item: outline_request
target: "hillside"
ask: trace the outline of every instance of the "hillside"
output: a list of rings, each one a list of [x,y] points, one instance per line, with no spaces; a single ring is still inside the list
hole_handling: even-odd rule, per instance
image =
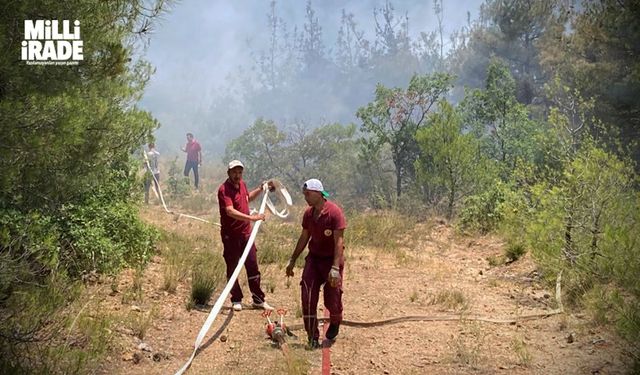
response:
[[[501,240],[491,237],[460,237],[445,221],[428,220],[409,228],[394,246],[361,246],[349,241],[349,229],[346,233],[347,240],[344,303],[346,320],[368,322],[413,315],[438,316],[451,315],[514,319],[523,314],[549,312],[555,308],[554,291],[546,288],[528,255],[508,265],[500,261],[503,252]],[[607,329],[589,324],[586,316],[577,310],[563,314],[511,324],[465,321],[404,322],[376,327],[343,327],[338,340],[330,349],[331,372],[337,374],[383,373],[388,374],[494,374],[607,374],[624,372],[626,360],[619,339]],[[101,373],[167,374],[176,372],[189,357],[196,336],[211,306],[186,310],[190,289],[190,276],[184,273],[173,294],[166,291],[165,281],[175,259],[172,251],[178,251],[184,263],[204,249],[222,258],[217,230],[206,224],[182,219],[175,221],[155,205],[142,211],[144,219],[171,234],[172,242],[160,244],[160,255],[155,257],[141,275],[129,270],[118,278],[116,291],[104,296],[102,307],[128,316],[119,329],[119,349],[102,368]],[[247,374],[288,373],[282,352],[271,344],[264,334],[265,320],[258,311],[246,309],[233,315],[226,310],[218,317],[188,372],[192,374],[228,373]],[[288,311],[284,322],[300,327],[300,315],[298,278],[302,269],[297,268],[295,278],[287,282],[282,263],[262,264],[263,285],[270,303]],[[322,366],[322,350],[309,351],[304,348],[304,340],[291,338],[289,344],[294,373],[320,374]],[[272,247],[274,232],[294,233],[299,226],[293,216],[287,224],[274,217],[267,221],[257,238],[257,246]],[[280,245],[285,258],[292,248],[294,237]],[[137,298],[123,298],[138,282],[140,289]],[[142,340],[136,337],[136,326],[145,328]],[[217,297],[222,285],[213,293],[211,305]],[[246,275],[242,272],[240,279],[246,289]],[[384,216],[371,215],[371,220],[384,220]],[[304,330],[296,329],[295,334],[304,338]],[[169,247],[180,243],[184,246],[174,249]],[[381,238],[379,245],[389,240]]]

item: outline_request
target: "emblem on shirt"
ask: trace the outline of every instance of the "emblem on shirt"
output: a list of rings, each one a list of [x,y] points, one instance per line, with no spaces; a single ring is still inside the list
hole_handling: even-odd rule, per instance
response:
[[[327,228],[324,232],[324,235],[328,237],[332,235],[332,230],[328,229]]]

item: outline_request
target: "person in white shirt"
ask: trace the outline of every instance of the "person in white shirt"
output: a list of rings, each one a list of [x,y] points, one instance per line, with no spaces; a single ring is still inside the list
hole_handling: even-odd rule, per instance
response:
[[[160,177],[160,173],[158,159],[160,154],[155,148],[155,143],[149,143],[148,146],[147,157],[149,165],[144,167],[148,168],[145,174],[144,188],[145,192],[144,200],[145,198],[145,204],[149,204],[149,191],[152,181],[153,181],[155,188],[158,193],[159,189],[158,185]]]

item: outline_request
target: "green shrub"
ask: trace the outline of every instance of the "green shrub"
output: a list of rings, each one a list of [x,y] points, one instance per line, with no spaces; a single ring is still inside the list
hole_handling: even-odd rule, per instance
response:
[[[197,256],[192,269],[191,300],[197,305],[205,305],[209,300],[216,289],[226,281],[226,269],[223,261],[221,257],[213,255],[209,253],[202,253]]]
[[[89,309],[84,310],[77,305],[84,306],[86,302],[78,303],[82,290],[80,283],[72,281],[62,274],[54,272],[39,280],[37,284],[13,284],[13,292],[8,298],[1,300],[3,318],[0,322],[0,365],[0,373],[6,374],[55,373],[89,373],[96,368],[107,348],[110,341],[107,332],[110,320],[99,313],[94,313],[90,316]],[[29,271],[24,271],[24,275],[29,275]]]
[[[505,251],[505,255],[509,262],[513,262],[517,260],[526,253],[526,249],[524,244],[520,242],[515,242],[517,243],[508,243],[506,248]]]
[[[501,183],[498,183],[488,190],[479,194],[468,197],[463,201],[462,208],[459,214],[458,223],[459,229],[463,231],[480,232],[478,233],[485,234],[497,229],[503,218],[501,206],[505,199],[507,187]]]
[[[554,277],[559,271],[563,271],[563,289],[567,303],[582,304],[586,295],[586,303],[597,311],[605,306],[612,312],[610,316],[599,313],[594,314],[597,320],[614,322],[620,334],[638,349],[637,344],[640,340],[640,318],[637,312],[640,299],[640,283],[637,276],[640,272],[640,195],[634,191],[633,166],[588,143],[578,152],[573,160],[567,161],[562,178],[555,186],[540,184],[532,188],[533,211],[528,215],[528,223],[523,228],[524,237],[535,258],[547,275]],[[596,304],[589,303],[589,293],[593,293],[609,301]]]
[[[2,337],[6,338],[1,345],[0,373],[85,373],[107,347],[96,340],[109,341],[98,337],[105,332],[96,326],[97,332],[78,333],[82,346],[63,346],[56,335],[67,332],[69,323],[63,311],[77,299],[78,283],[85,275],[96,272],[117,273],[123,266],[142,266],[152,253],[157,233],[139,220],[136,207],[132,202],[135,178],[128,179],[113,171],[103,176],[102,184],[89,194],[71,198],[58,208],[45,207],[22,211],[14,208],[0,207],[0,313],[11,318],[2,320],[0,327]],[[77,323],[74,329],[81,329]]]
[[[190,193],[189,179],[185,178],[180,167],[179,167],[177,163],[178,157],[176,156],[171,162],[169,167],[167,184],[168,186],[168,192],[170,197],[175,199],[185,197]]]

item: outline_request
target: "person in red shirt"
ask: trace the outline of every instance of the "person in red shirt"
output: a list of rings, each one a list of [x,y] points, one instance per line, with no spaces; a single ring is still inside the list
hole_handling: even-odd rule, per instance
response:
[[[186,146],[181,148],[182,151],[187,153],[187,158],[184,169],[184,176],[187,177],[187,182],[191,170],[193,170],[194,176],[194,184],[196,189],[198,189],[199,183],[199,177],[198,168],[202,162],[201,151],[201,147],[198,141],[194,139],[193,133],[186,133],[187,141]]]
[[[343,237],[346,226],[346,222],[342,209],[336,204],[325,199],[329,195],[324,189],[320,180],[310,178],[303,186],[304,199],[309,206],[304,213],[302,221],[302,230],[293,253],[286,268],[286,276],[294,276],[293,270],[297,258],[308,244],[309,252],[305,259],[305,264],[300,284],[304,325],[307,333],[310,348],[320,348],[317,314],[320,286],[324,284],[323,290],[325,307],[330,311],[330,324],[326,333],[326,338],[334,341],[339,332],[339,327],[342,320],[342,279],[344,267],[344,241]]]
[[[242,178],[244,166],[240,161],[234,160],[228,163],[228,178],[218,189],[218,199],[220,212],[222,241],[224,249],[223,254],[226,265],[227,281],[231,277],[248,242],[252,230],[251,223],[260,220],[265,220],[265,214],[250,215],[249,202],[255,199],[262,190],[262,185],[249,192]],[[269,310],[274,310],[265,300],[265,295],[260,286],[260,274],[256,255],[257,249],[254,243],[251,248],[245,262],[245,267],[247,274],[249,287],[252,295],[252,307]],[[242,311],[243,293],[237,280],[230,291],[233,311]]]

